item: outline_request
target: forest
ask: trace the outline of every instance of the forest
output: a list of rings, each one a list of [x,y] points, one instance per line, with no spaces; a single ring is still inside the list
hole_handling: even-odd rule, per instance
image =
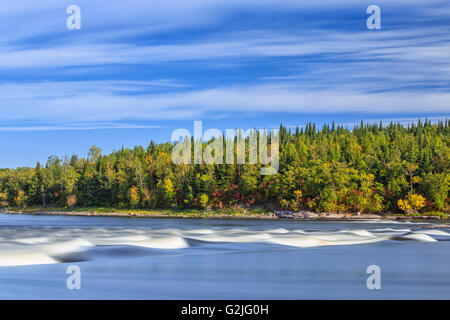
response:
[[[56,208],[101,207],[137,209],[142,208],[219,210],[227,208],[262,208],[327,212],[366,213],[385,212],[415,214],[430,212],[449,213],[450,153],[450,123],[448,119],[435,123],[426,120],[405,126],[398,123],[362,123],[350,130],[341,125],[327,124],[320,128],[310,122],[306,126],[289,129],[281,125],[279,129],[279,171],[273,175],[260,175],[261,164],[174,164],[170,157],[174,143],[156,143],[151,140],[147,147],[136,146],[132,149],[123,148],[104,156],[100,148],[92,145],[86,158],[75,155],[62,157],[50,156],[45,164],[37,163],[35,167],[21,167],[13,169],[0,169],[0,207],[11,208],[52,207]]]

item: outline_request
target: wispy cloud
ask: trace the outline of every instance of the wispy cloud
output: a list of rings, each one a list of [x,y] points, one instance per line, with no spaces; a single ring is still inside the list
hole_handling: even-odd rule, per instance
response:
[[[73,121],[84,122],[120,121],[128,119],[144,119],[148,120],[165,119],[192,119],[196,117],[208,117],[227,112],[236,113],[243,112],[270,113],[283,112],[294,113],[329,112],[333,113],[364,112],[379,113],[420,112],[424,110],[437,113],[445,113],[449,111],[450,92],[406,92],[400,91],[367,93],[355,91],[336,90],[332,88],[316,90],[301,90],[295,84],[275,83],[260,85],[221,87],[210,89],[184,90],[180,92],[144,93],[140,87],[133,89],[130,83],[125,83],[123,89],[119,84],[103,87],[104,83],[91,81],[89,86],[75,82],[33,84],[22,87],[21,85],[13,86],[9,84],[4,88],[0,84],[0,109],[3,121],[14,120],[41,121],[48,119],[64,123]],[[142,92],[140,94],[122,94],[130,91]]]
[[[0,131],[5,132],[15,132],[48,131],[71,131],[88,130],[123,129],[158,129],[163,128],[163,126],[151,125],[146,125],[124,124],[117,123],[105,124],[98,123],[96,124],[80,124],[82,125],[67,124],[64,126],[53,126],[49,125],[43,126],[34,125],[24,126],[0,126]]]
[[[357,0],[333,1],[327,0],[315,5],[304,1],[264,0],[253,3],[238,1],[181,0],[138,2],[131,5],[117,1],[77,1],[82,8],[82,31],[71,32],[65,29],[65,10],[70,1],[45,0],[11,4],[0,8],[0,28],[9,30],[0,41],[0,110],[3,122],[14,121],[36,122],[35,130],[62,130],[75,121],[80,123],[133,121],[137,119],[156,120],[188,119],[228,114],[232,116],[244,111],[270,114],[279,112],[294,113],[400,113],[411,112],[450,113],[450,26],[445,21],[445,1],[380,1],[383,11],[383,29],[372,33],[365,29],[365,7]],[[256,25],[237,18],[241,15],[263,16],[269,14],[274,21]],[[313,23],[298,21],[292,14],[307,18],[309,13],[317,17]],[[27,130],[27,127],[5,125],[0,130]],[[58,126],[39,126],[45,119],[60,122]],[[348,21],[333,13],[348,10]],[[406,24],[413,17],[420,27]],[[326,21],[341,21],[335,26]]]

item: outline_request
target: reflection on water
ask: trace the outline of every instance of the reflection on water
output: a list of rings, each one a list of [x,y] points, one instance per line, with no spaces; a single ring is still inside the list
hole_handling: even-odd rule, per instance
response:
[[[450,299],[450,230],[445,228],[436,229],[422,223],[383,221],[306,221],[202,220],[160,219],[10,215],[1,214],[0,219],[0,298],[23,298],[76,299],[81,298],[160,299],[270,299],[423,298]],[[380,266],[382,274],[382,290],[368,290],[366,286],[366,267],[374,264]],[[66,268],[74,263],[81,268],[82,290],[68,290],[66,286]]]

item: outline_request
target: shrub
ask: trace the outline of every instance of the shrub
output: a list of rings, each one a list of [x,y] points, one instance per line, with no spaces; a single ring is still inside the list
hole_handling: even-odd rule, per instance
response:
[[[407,200],[399,199],[397,203],[398,206],[402,211],[406,212],[410,210],[411,208],[411,207],[408,201]]]
[[[399,199],[397,203],[398,207],[403,211],[407,213],[417,212],[425,206],[426,200],[422,195],[416,194],[411,194],[407,196],[407,199]]]
[[[200,195],[199,200],[199,206],[204,209],[205,208],[207,207],[209,200],[209,199],[208,195],[203,193],[203,194]]]
[[[425,206],[425,198],[422,196],[418,194],[412,194],[408,196],[408,200],[412,208],[417,211],[421,209]]]
[[[69,195],[66,200],[66,205],[70,208],[71,208],[77,203],[77,199],[75,195],[71,194],[73,195]]]

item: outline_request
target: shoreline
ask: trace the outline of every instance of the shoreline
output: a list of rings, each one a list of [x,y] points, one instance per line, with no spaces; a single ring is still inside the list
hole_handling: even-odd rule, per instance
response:
[[[243,219],[266,220],[342,220],[346,221],[369,220],[445,220],[438,216],[429,216],[425,215],[419,216],[395,215],[389,214],[362,214],[358,215],[347,213],[325,213],[303,212],[294,212],[276,211],[268,213],[259,214],[253,213],[238,213],[232,214],[208,212],[199,213],[179,212],[172,212],[168,213],[163,211],[159,212],[117,212],[113,211],[109,212],[98,212],[94,210],[90,211],[79,211],[73,210],[69,211],[55,210],[42,210],[37,209],[32,211],[20,210],[1,210],[0,214],[18,214],[41,215],[72,216],[114,217],[143,218],[164,218],[187,219]]]

